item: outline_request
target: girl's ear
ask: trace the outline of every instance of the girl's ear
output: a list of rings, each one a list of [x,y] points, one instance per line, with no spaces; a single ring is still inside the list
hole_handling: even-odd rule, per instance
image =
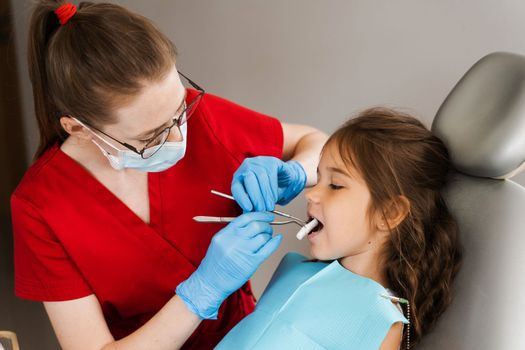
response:
[[[406,217],[410,211],[410,202],[405,196],[401,195],[396,198],[396,199],[389,201],[387,205],[383,209],[382,217],[377,222],[377,228],[381,231],[388,231],[397,227]]]
[[[90,132],[69,115],[64,115],[60,117],[60,123],[62,127],[69,135],[78,137],[78,138],[86,140],[91,140],[92,136]]]

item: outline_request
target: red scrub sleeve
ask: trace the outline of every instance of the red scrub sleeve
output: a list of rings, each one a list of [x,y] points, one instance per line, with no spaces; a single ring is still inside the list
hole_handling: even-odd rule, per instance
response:
[[[76,299],[93,294],[89,287],[71,260],[61,244],[54,236],[52,232],[42,219],[37,208],[28,201],[13,194],[11,198],[12,220],[13,224],[15,268],[15,294],[19,297],[32,300],[43,301],[59,301]]]
[[[225,148],[228,153],[240,164],[246,157],[265,156],[272,156],[281,158],[283,151],[283,132],[281,123],[278,119],[256,112],[214,95],[208,94],[203,96],[202,106],[206,121],[212,132],[218,140]]]

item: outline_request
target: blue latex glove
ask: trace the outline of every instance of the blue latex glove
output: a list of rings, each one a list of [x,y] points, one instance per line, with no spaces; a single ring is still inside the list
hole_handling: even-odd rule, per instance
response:
[[[214,236],[203,260],[195,272],[186,280],[177,286],[176,293],[185,303],[189,309],[203,319],[216,319],[220,305],[229,295],[241,287],[253,274],[262,262],[266,260],[278,247],[282,239],[282,235],[278,235],[272,238],[273,230],[269,223],[274,219],[274,215],[266,212],[255,212],[241,215]]]
[[[275,204],[286,205],[304,189],[306,182],[306,174],[302,166],[296,161],[292,161],[284,162],[278,158],[266,156],[246,158],[234,174],[231,189],[232,195],[244,211],[248,212],[253,210],[258,211],[271,211],[275,209]]]

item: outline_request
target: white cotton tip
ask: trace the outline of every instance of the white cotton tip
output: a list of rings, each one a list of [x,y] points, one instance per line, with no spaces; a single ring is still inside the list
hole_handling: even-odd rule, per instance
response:
[[[306,236],[319,224],[318,220],[314,218],[314,219],[309,222],[304,226],[300,229],[300,231],[296,234],[296,238],[299,240],[301,240]]]

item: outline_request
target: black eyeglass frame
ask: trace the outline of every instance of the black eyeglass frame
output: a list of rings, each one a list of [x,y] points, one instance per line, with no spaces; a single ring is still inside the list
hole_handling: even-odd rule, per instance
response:
[[[140,151],[135,147],[125,142],[122,142],[101,130],[94,126],[88,123],[84,122],[83,123],[93,128],[104,135],[123,146],[137,154],[141,156],[141,158],[145,159],[149,158],[155,154],[164,144],[168,138],[172,128],[175,126],[180,129],[180,127],[190,119],[191,115],[186,115],[186,119],[182,120],[182,117],[186,111],[193,107],[194,104],[197,103],[196,107],[202,98],[206,91],[182,73],[178,72],[179,75],[186,79],[191,86],[199,92],[197,96],[188,104],[186,106],[183,110],[178,118],[173,118],[173,123],[169,126],[163,129],[148,140],[145,145]],[[147,157],[144,157],[144,152],[150,147],[152,142],[155,141],[163,132],[167,132],[167,135],[165,139],[152,154]],[[184,97],[183,103],[185,103],[185,99]]]

